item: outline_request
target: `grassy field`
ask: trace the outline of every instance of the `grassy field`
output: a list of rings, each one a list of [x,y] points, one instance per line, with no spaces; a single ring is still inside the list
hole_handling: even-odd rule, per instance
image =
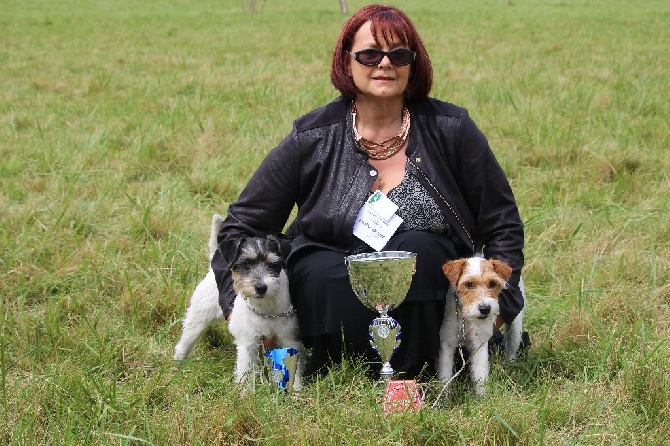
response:
[[[292,119],[336,97],[329,80],[330,54],[344,19],[335,0],[268,1],[262,13],[245,14],[239,1],[132,0],[2,0],[0,18],[0,444],[319,444],[670,445],[670,271],[670,156],[670,4],[664,0],[642,1],[398,1],[419,27],[432,59],[435,75],[434,96],[467,107],[485,133],[512,182],[527,230],[525,277],[529,293],[526,322],[534,343],[526,358],[510,365],[494,360],[489,394],[477,400],[463,382],[456,383],[448,400],[418,413],[385,416],[380,409],[380,386],[364,377],[359,365],[347,363],[288,401],[264,386],[241,398],[232,381],[233,348],[223,322],[210,330],[191,359],[180,368],[170,360],[188,298],[207,268],[206,246],[212,212],[224,213],[264,155],[290,130]],[[364,2],[348,1],[350,11]]]

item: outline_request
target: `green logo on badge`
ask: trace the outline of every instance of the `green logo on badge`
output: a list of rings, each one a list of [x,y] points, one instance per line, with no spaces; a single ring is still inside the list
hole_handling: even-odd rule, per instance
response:
[[[379,191],[377,191],[369,198],[368,203],[371,204],[380,200],[381,198],[381,192]]]

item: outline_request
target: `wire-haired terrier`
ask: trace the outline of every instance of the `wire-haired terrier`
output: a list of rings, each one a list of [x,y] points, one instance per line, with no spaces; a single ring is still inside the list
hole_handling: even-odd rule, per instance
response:
[[[291,246],[288,241],[272,236],[262,238],[257,237],[241,238],[222,246],[221,253],[231,268],[231,274],[236,295],[232,312],[229,318],[228,329],[233,337],[237,352],[235,371],[235,381],[241,383],[251,379],[254,369],[260,365],[259,351],[264,345],[303,349],[298,337],[298,320],[290,300],[288,280],[285,270],[285,260]],[[224,317],[219,304],[217,287],[212,268],[195,289],[183,321],[183,333],[175,349],[174,360],[183,360],[189,356],[195,343],[203,331],[216,319]],[[224,218],[215,214],[212,220],[209,246],[211,259],[217,248],[217,236]],[[301,354],[293,388],[300,388],[304,353]]]
[[[444,320],[440,332],[441,349],[438,364],[438,377],[447,383],[453,378],[454,354],[457,348],[464,346],[469,353],[471,378],[478,396],[484,395],[489,372],[489,356],[488,343],[493,334],[494,322],[500,312],[498,298],[512,272],[512,268],[503,261],[474,257],[465,259],[460,259],[446,262],[443,266],[443,271],[451,285],[447,295]],[[515,359],[521,340],[523,315],[522,311],[511,324],[505,324],[505,357],[509,362]],[[519,282],[523,293],[523,282]]]

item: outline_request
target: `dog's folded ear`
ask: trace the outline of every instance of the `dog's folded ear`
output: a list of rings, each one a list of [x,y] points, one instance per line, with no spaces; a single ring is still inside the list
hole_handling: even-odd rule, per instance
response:
[[[220,243],[219,248],[223,257],[228,264],[228,265],[232,265],[239,256],[240,248],[245,240],[246,239],[242,237],[226,240]]]
[[[449,281],[452,287],[456,287],[466,265],[467,259],[458,259],[456,260],[447,261],[442,267],[443,272]]]
[[[495,272],[506,282],[508,281],[511,276],[513,270],[506,262],[499,260],[495,259],[491,259],[491,263]]]
[[[280,234],[281,235],[270,235],[267,237],[269,242],[276,244],[276,251],[280,254],[282,258],[286,259],[291,251],[292,245],[290,239]]]

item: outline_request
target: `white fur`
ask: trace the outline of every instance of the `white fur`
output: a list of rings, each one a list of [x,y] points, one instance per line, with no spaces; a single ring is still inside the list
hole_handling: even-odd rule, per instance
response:
[[[259,351],[264,338],[277,340],[275,346],[287,348],[298,348],[300,352],[298,368],[293,386],[297,390],[301,385],[301,378],[304,365],[304,351],[298,339],[298,320],[295,314],[291,317],[268,318],[254,313],[244,301],[261,313],[266,314],[279,314],[287,312],[291,307],[287,275],[282,271],[278,279],[269,278],[265,280],[268,289],[263,298],[238,294],[235,299],[233,309],[229,319],[228,328],[236,343],[237,356],[235,370],[235,380],[239,383],[251,380],[253,376],[253,371],[259,364]],[[218,301],[219,295],[213,271],[210,266],[208,273],[195,289],[183,321],[183,332],[181,338],[175,348],[174,359],[180,361],[190,356],[194,345],[204,330],[215,320],[224,317]],[[224,219],[216,213],[212,219],[209,245],[210,260],[217,248],[217,235]]]
[[[296,314],[290,317],[267,318],[254,313],[244,301],[244,297],[238,293],[235,300],[228,327],[235,340],[237,351],[235,378],[237,382],[242,382],[257,365],[259,348],[262,344],[263,337],[269,339],[275,337],[277,346],[288,348],[297,348],[302,352],[302,346],[298,338],[298,322]],[[248,298],[249,304],[254,306],[256,310],[266,314],[279,314],[288,311],[291,307],[286,274],[282,271],[277,284],[269,284],[268,295],[262,299]],[[302,364],[299,365],[294,384],[294,388],[301,387]],[[299,361],[303,362],[304,354],[300,354]],[[272,292],[276,292],[276,296],[270,296]],[[276,291],[271,287],[275,285]]]
[[[481,396],[485,394],[485,385],[488,379],[489,371],[489,361],[488,342],[493,333],[493,324],[499,313],[498,300],[493,296],[482,294],[478,296],[479,302],[491,305],[491,310],[487,317],[483,319],[479,318],[480,314],[474,306],[462,313],[457,307],[457,293],[452,285],[447,294],[444,319],[440,332],[441,347],[438,362],[438,377],[447,384],[453,378],[454,354],[461,341],[461,331],[464,326],[464,346],[470,353],[469,363],[471,379],[475,387],[476,395]],[[504,324],[505,344],[505,357],[507,361],[514,361],[521,341],[523,310],[511,324]],[[486,260],[477,257],[468,259],[466,270],[462,274],[474,275],[482,272],[481,262]],[[525,291],[522,279],[519,286],[525,302]]]
[[[183,330],[181,338],[175,348],[174,359],[180,361],[189,357],[196,342],[202,333],[214,320],[223,318],[223,312],[218,302],[218,291],[213,270],[210,267],[205,277],[197,286],[191,298],[190,304],[183,319]],[[223,217],[214,213],[211,224],[209,244],[209,255],[210,261],[213,256],[217,248],[217,239],[218,231],[223,221]]]

